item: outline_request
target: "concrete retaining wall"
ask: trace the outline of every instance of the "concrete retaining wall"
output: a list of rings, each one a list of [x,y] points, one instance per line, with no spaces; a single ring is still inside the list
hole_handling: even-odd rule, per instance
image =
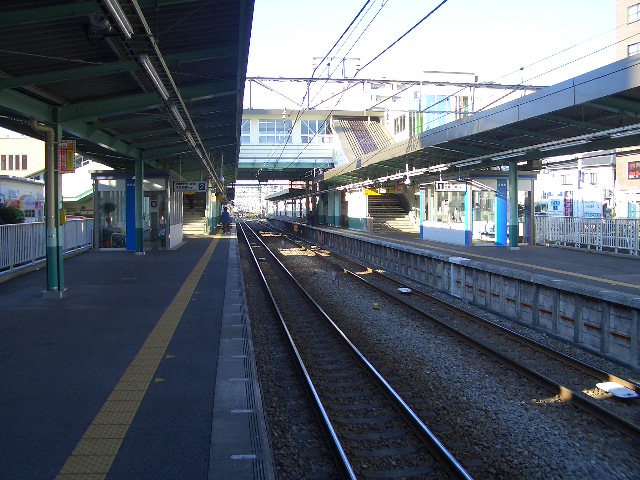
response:
[[[570,342],[582,348],[602,355],[632,368],[640,370],[640,333],[638,315],[640,308],[640,297],[605,290],[541,275],[531,275],[524,271],[486,264],[463,257],[445,255],[438,252],[393,244],[380,239],[358,237],[346,231],[331,231],[297,224],[298,234],[319,245],[324,245],[338,252],[360,258],[380,268],[423,283],[500,315]],[[270,220],[276,227],[289,231],[293,231],[293,223]]]

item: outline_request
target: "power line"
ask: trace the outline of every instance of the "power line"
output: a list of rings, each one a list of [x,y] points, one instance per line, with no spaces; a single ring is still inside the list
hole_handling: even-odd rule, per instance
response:
[[[360,69],[357,73],[361,72],[361,71],[372,63],[394,46],[416,28],[436,11],[449,0],[442,0],[440,4],[438,5],[412,27],[386,48],[375,57],[368,62],[362,67]]]

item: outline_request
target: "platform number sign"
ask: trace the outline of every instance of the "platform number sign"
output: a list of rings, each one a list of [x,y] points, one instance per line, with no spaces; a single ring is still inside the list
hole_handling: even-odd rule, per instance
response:
[[[66,141],[60,141],[58,144],[58,169],[60,173],[71,173],[75,171],[75,161],[74,163],[75,156],[76,144],[75,140],[70,140]]]
[[[205,192],[206,190],[207,182],[189,182],[173,181],[174,192]]]

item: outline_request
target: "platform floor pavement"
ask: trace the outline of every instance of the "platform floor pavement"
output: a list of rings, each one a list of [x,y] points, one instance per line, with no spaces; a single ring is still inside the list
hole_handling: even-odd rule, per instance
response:
[[[66,296],[61,299],[43,299],[42,290],[47,287],[45,268],[0,284],[0,479],[106,478],[111,479],[232,479],[274,478],[253,362],[248,318],[245,312],[242,274],[235,234],[190,239],[176,250],[150,250],[142,257],[129,252],[89,252],[64,261]]]

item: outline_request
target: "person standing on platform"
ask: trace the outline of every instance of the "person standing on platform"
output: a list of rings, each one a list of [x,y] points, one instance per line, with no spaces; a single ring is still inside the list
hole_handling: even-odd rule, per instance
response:
[[[230,232],[230,227],[231,221],[230,214],[227,207],[224,207],[221,216],[221,221],[223,229],[223,233]]]

